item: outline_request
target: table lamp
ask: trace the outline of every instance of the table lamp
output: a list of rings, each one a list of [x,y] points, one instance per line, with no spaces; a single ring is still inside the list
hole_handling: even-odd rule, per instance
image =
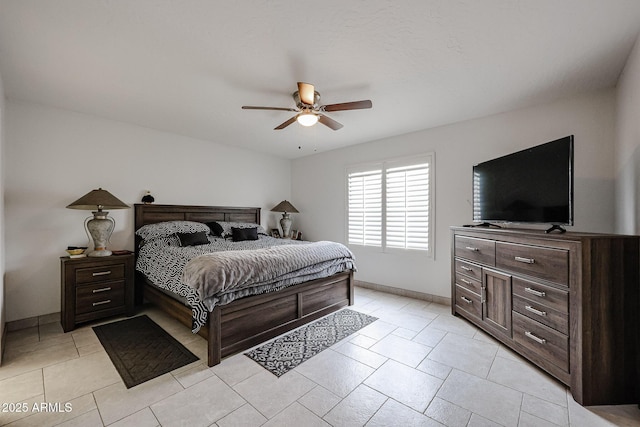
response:
[[[284,199],[283,201],[270,210],[276,212],[281,212],[284,214],[280,220],[280,224],[282,229],[284,239],[290,237],[289,233],[290,233],[292,221],[289,216],[289,213],[297,213],[299,212],[291,203]]]
[[[108,212],[102,210],[105,209],[128,209],[130,207],[107,191],[100,188],[91,191],[66,207],[70,209],[93,210],[92,215],[86,218],[84,224],[87,235],[94,243],[94,250],[88,253],[87,256],[94,257],[109,256],[113,253],[107,249],[107,244],[115,226],[115,220],[108,216]]]

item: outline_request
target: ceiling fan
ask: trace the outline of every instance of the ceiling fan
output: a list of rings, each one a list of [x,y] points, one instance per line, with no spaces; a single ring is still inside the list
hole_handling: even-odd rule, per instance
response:
[[[242,106],[242,109],[290,111],[298,113],[275,128],[273,130],[282,130],[296,121],[304,126],[312,126],[319,122],[332,129],[337,130],[343,127],[343,125],[327,116],[323,113],[328,112],[372,108],[372,102],[368,100],[357,101],[342,103],[323,105],[319,105],[320,95],[311,83],[297,82],[298,90],[292,94],[297,108],[276,107]]]

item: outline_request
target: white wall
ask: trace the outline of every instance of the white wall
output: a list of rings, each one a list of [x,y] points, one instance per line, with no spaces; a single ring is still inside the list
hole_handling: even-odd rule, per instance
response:
[[[640,94],[640,38],[639,36],[628,59],[617,85],[615,170],[617,179],[616,184],[616,210],[617,214],[616,231],[620,233],[631,234],[640,234]]]
[[[607,90],[532,108],[525,109],[363,144],[294,160],[292,164],[292,202],[301,212],[294,217],[294,228],[298,228],[311,240],[324,239],[346,242],[345,170],[348,165],[427,152],[435,152],[435,260],[423,256],[382,253],[352,247],[356,256],[359,270],[356,279],[450,298],[450,226],[471,223],[471,173],[473,164],[571,134],[575,135],[575,226],[569,228],[577,231],[612,232],[614,219],[613,138],[615,95],[614,90]]]
[[[60,311],[60,272],[59,259],[68,245],[86,244],[87,239],[82,222],[91,212],[65,209],[65,206],[95,188],[102,187],[129,205],[139,202],[146,189],[152,190],[156,203],[237,206],[257,206],[263,208],[262,222],[268,227],[275,226],[277,215],[268,210],[284,198],[290,198],[290,161],[213,142],[194,139],[78,113],[8,100],[7,104],[5,161],[6,274],[6,320],[11,321]],[[111,216],[117,221],[110,248],[133,249],[133,209],[112,211]]]

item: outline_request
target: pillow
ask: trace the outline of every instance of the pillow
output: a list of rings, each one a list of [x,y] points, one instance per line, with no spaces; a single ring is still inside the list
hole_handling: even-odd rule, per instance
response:
[[[258,240],[257,227],[249,228],[240,228],[232,227],[232,240],[235,242],[250,240]]]
[[[224,230],[222,226],[217,222],[213,221],[215,222],[209,222],[205,224],[210,228],[210,234],[218,237],[222,237],[222,234]]]
[[[208,237],[208,233],[204,231],[200,231],[192,233],[176,233],[181,247],[201,245],[209,243]]]
[[[221,226],[223,230],[220,236],[225,238],[232,237],[232,228],[242,228],[240,229],[249,228],[257,228],[257,234],[267,235],[266,231],[261,225],[254,223],[237,222],[233,222],[217,221],[217,223]]]
[[[193,233],[201,231],[208,233],[210,228],[206,224],[190,221],[166,221],[168,222],[163,222],[145,225],[141,227],[136,231],[136,235],[140,236],[144,240],[149,240],[162,237],[166,237],[180,233]]]

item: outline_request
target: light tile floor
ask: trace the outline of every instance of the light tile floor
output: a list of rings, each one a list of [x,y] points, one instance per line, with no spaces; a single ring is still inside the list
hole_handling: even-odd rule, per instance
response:
[[[357,287],[355,309],[374,315],[378,320],[279,378],[271,374],[242,354],[227,358],[220,365],[210,368],[200,361],[127,390],[89,325],[64,335],[58,322],[8,333],[4,361],[0,371],[0,425],[23,426],[220,426],[442,426],[640,426],[640,409],[635,405],[584,408],[575,403],[566,388],[464,320],[451,316],[449,307]],[[154,308],[145,308],[145,312],[204,361],[206,357],[206,342]]]

